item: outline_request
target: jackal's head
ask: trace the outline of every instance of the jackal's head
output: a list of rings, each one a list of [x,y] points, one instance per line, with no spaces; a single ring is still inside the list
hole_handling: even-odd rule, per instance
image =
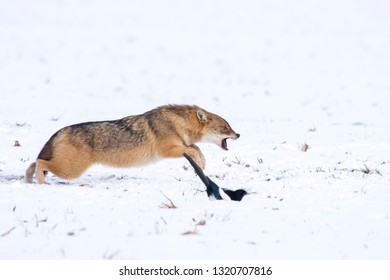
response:
[[[230,126],[228,122],[219,116],[205,111],[200,109],[197,112],[197,116],[199,120],[202,125],[201,136],[201,142],[215,143],[223,149],[228,151],[227,144],[227,139],[232,139],[237,140],[240,136],[240,134],[236,133]]]

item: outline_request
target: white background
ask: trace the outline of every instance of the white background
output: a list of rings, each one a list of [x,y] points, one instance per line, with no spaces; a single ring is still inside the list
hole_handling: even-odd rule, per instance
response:
[[[180,259],[184,260],[237,259],[388,259],[390,255],[390,28],[389,5],[387,1],[233,1],[16,1],[0,1],[0,259]],[[23,181],[24,172],[51,135],[64,126],[85,121],[115,119],[143,112],[167,103],[196,104],[224,117],[241,136],[237,142],[228,141],[228,153],[211,144],[199,144],[207,160],[206,172],[220,187],[244,188],[251,193],[240,202],[209,201],[202,185],[185,159],[166,160],[140,168],[116,169],[100,166],[93,167],[77,180],[68,181],[49,176],[50,186],[28,185]],[[178,208],[168,209],[159,207],[167,202],[164,193]],[[310,146],[307,152],[299,151],[304,142]],[[205,226],[196,225],[204,219]],[[17,139],[21,147],[13,146]]]

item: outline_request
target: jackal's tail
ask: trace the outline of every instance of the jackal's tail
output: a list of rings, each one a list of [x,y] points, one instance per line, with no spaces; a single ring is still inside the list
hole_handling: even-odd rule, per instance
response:
[[[32,162],[34,163],[31,163],[29,167],[27,168],[25,176],[25,181],[28,183],[33,183],[33,176],[35,172],[36,168],[36,162]]]

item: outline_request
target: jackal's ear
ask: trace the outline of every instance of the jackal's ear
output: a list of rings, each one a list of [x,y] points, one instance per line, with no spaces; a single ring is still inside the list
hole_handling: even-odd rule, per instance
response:
[[[207,117],[206,113],[202,110],[198,110],[197,112],[197,116],[200,121],[203,122],[208,120]]]

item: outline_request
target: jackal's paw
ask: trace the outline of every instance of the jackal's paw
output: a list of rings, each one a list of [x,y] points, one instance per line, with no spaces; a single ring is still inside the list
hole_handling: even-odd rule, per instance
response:
[[[204,170],[206,166],[206,161],[202,153],[201,158],[202,162],[200,166],[202,166],[200,167]]]
[[[206,165],[206,161],[204,155],[201,153],[197,153],[195,157],[194,156],[194,160],[201,169],[204,170]]]
[[[204,170],[206,165],[206,162],[204,157],[203,154],[199,154],[196,158],[195,160],[196,162],[202,170]]]
[[[190,154],[190,156],[191,154],[193,159],[202,170],[204,170],[206,165],[206,160],[204,156],[199,147],[194,144],[193,143],[190,147],[194,149]]]

